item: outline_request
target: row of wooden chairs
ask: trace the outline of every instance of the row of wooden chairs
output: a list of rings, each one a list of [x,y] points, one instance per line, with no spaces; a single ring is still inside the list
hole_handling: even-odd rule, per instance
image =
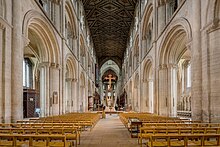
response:
[[[2,134],[6,134],[8,135],[12,134],[12,135],[16,134],[31,135],[44,135],[42,134],[49,135],[65,135],[66,137],[66,139],[75,141],[77,145],[77,141],[80,145],[80,134],[77,129],[73,128],[46,128],[48,129],[42,128],[0,128],[0,137]]]
[[[121,113],[123,114],[119,114],[121,120],[123,124],[127,127],[127,125],[129,122],[128,120],[131,118],[135,118],[140,120],[141,122],[146,123],[160,123],[158,122],[165,123],[191,123],[193,122],[187,119],[186,121],[185,119],[183,120],[175,117],[175,118],[170,117],[160,116],[154,114],[144,113]]]
[[[178,127],[220,127],[220,123],[142,123],[142,126],[145,127],[175,127],[173,126]]]
[[[46,145],[52,146],[53,144],[57,144],[53,146],[59,146],[59,144],[58,143],[54,143],[53,139],[54,140],[61,143],[61,146],[66,146],[66,145],[70,146],[74,145],[74,141],[75,141],[75,145],[80,144],[80,133],[82,130],[82,128],[88,127],[93,128],[98,121],[99,119],[99,115],[94,113],[95,114],[89,113],[78,113],[70,114],[61,115],[57,116],[40,118],[39,119],[23,120],[17,122],[19,123],[4,124],[0,124],[0,144],[5,144],[9,143],[11,145],[8,146],[14,146],[22,140],[22,144],[25,139],[25,144],[29,144],[29,146],[33,144],[32,141],[36,139],[35,144],[41,144],[42,142],[42,146],[48,146]],[[24,139],[20,139],[22,135],[26,138]],[[5,137],[12,138],[10,139],[5,139]],[[71,144],[70,144],[66,141],[70,141]]]
[[[141,146],[143,141],[143,139],[149,139],[149,136],[152,135],[168,135],[173,134],[177,135],[190,134],[220,134],[220,127],[142,127],[141,129],[140,127],[140,132],[138,136],[138,143],[140,142]]]
[[[32,134],[25,135],[21,134],[0,134],[0,145],[3,146],[15,147],[20,146],[27,146],[34,147],[32,146],[44,147],[48,146],[53,147],[51,146],[58,147],[67,147],[74,146],[74,142],[71,142],[73,141],[67,139],[66,135],[59,135],[61,134],[53,135],[49,135],[43,134],[45,135],[40,134],[36,135]],[[77,144],[76,145],[77,147]]]
[[[182,146],[180,147],[198,146],[217,146],[215,147],[220,146],[220,134],[177,134],[179,135],[173,134],[153,134],[149,135],[149,142],[145,145],[148,147],[166,146],[167,147],[176,146],[174,147]]]

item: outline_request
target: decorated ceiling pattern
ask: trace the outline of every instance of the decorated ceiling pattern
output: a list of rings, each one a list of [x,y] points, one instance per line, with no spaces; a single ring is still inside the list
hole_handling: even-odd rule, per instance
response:
[[[126,49],[127,39],[128,41],[130,27],[133,21],[134,13],[135,8],[137,0],[82,0],[84,7],[88,24],[90,29],[91,34],[99,63],[99,64],[103,64],[106,59],[111,59],[120,65],[122,62],[123,56]]]

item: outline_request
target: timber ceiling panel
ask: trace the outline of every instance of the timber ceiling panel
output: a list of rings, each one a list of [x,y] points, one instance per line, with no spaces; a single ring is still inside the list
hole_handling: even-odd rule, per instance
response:
[[[102,64],[106,57],[113,60],[121,66],[122,61],[124,53],[126,49],[127,38],[128,38],[130,27],[132,23],[134,14],[135,7],[137,2],[137,0],[82,0],[84,7],[86,15],[92,38],[93,38],[94,46],[98,58],[99,64]]]

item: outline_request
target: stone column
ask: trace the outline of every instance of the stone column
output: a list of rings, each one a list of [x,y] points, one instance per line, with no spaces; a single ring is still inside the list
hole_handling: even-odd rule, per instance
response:
[[[53,114],[51,115],[57,115],[63,112],[59,111],[62,110],[62,106],[64,101],[63,102],[63,97],[60,96],[60,72],[59,65],[55,63],[51,63],[50,67],[49,68],[49,85],[50,97],[52,97],[53,104],[52,105],[52,112],[49,112]]]
[[[77,107],[77,102],[78,98],[76,92],[77,83],[77,79],[73,79],[72,82],[72,87],[71,92],[72,90],[71,97],[71,108],[72,112],[76,112],[78,110]]]
[[[1,101],[0,106],[0,123],[2,123],[4,117],[3,112],[4,99],[3,96],[3,79],[2,81],[3,77],[3,49],[4,51],[3,44],[3,35],[4,25],[0,23],[0,103]]]
[[[12,110],[12,122],[23,119],[23,86],[22,81],[23,77],[23,55],[22,36],[22,16],[23,16],[21,12],[22,12],[22,4],[20,1],[16,0],[15,0],[13,1],[12,2],[12,13],[13,15],[12,19],[13,23],[12,42],[12,79],[11,77],[12,84],[11,89],[12,87],[12,102],[11,106]]]
[[[66,87],[65,93],[66,91],[65,97],[62,99],[65,99],[63,105],[63,109],[65,110],[65,114],[67,112],[71,112],[72,97],[72,91],[73,91],[72,87],[73,79],[71,78],[66,78],[65,82],[66,81],[65,85],[66,83],[65,89]]]
[[[176,116],[176,114],[177,112],[176,113],[177,107],[176,108],[177,103],[176,105],[177,97],[177,73],[176,68],[177,70],[177,65],[175,64],[169,64],[168,69],[168,97],[169,101],[168,102],[169,112],[169,116]]]
[[[49,116],[50,115],[49,111],[50,109],[50,105],[49,88],[49,64],[48,62],[44,62],[39,64],[40,72],[40,101],[41,117]]]
[[[154,87],[153,82],[153,80],[152,79],[148,79],[148,90],[149,104],[149,112],[153,113],[154,111],[154,90],[153,85]]]
[[[160,65],[159,70],[159,80],[158,78],[159,82],[158,89],[159,89],[158,94],[158,114],[161,115],[168,115],[168,70],[167,65],[163,64],[164,65]]]
[[[194,18],[192,22],[192,32],[193,37],[192,46],[192,58],[193,56],[192,63],[192,119],[195,120],[202,120],[202,69],[201,50],[201,36],[200,32],[201,26],[201,0],[193,0],[192,3],[192,11],[193,9],[192,17]]]
[[[148,85],[147,80],[143,79],[141,83],[142,83],[142,88],[141,86],[142,90],[142,97],[140,105],[141,109],[142,112],[147,111],[147,110],[146,106],[147,108],[146,104],[148,104],[148,102],[147,89]]]

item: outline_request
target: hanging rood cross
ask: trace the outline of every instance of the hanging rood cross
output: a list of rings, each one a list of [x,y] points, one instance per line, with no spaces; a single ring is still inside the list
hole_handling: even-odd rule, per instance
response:
[[[117,79],[114,77],[110,74],[109,73],[108,77],[105,77],[106,80],[109,80],[109,91],[111,88],[111,81]]]

